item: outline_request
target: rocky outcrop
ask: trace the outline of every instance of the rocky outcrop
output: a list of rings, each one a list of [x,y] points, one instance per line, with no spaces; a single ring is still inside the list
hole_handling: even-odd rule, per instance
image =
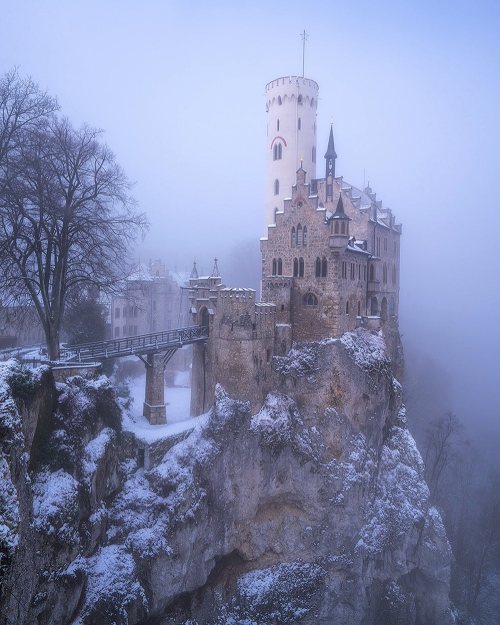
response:
[[[3,614],[14,614],[15,602],[12,591],[20,581],[19,552],[29,552],[34,560],[18,620],[3,617],[3,622],[61,624],[159,623],[163,625],[320,623],[353,624],[444,625],[452,622],[448,604],[450,550],[438,511],[429,506],[421,459],[405,423],[400,384],[395,380],[383,337],[361,330],[325,342],[295,346],[287,356],[275,358],[275,389],[257,414],[252,415],[248,404],[229,398],[219,386],[214,407],[204,423],[169,448],[147,472],[136,463],[137,444],[131,435],[120,433],[110,388],[103,379],[92,384],[76,378],[69,384],[56,386],[59,397],[43,445],[48,453],[14,479],[9,458],[4,458],[3,501],[10,502],[10,558],[4,570]],[[23,520],[14,502],[25,479],[30,483],[25,496],[31,503],[29,518]],[[29,525],[30,545],[18,528]]]

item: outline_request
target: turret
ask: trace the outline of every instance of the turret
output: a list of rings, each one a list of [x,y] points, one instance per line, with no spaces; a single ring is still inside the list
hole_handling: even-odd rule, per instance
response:
[[[316,82],[307,78],[295,76],[277,78],[266,85],[266,107],[268,120],[267,135],[267,179],[265,209],[265,226],[275,223],[275,213],[283,210],[283,199],[291,196],[291,190],[296,181],[295,175],[301,164],[310,180],[316,177],[316,116],[318,93],[318,86]]]
[[[330,219],[332,229],[330,239],[330,248],[336,250],[343,248],[347,245],[349,238],[349,225],[350,219],[346,214],[344,210],[342,196],[342,192],[340,189],[340,194],[335,212]]]

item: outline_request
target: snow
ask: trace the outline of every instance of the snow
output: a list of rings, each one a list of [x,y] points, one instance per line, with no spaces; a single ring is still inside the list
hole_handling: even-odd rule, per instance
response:
[[[85,603],[78,619],[74,621],[72,625],[82,625],[89,620],[96,623],[102,616],[102,605],[108,605],[116,613],[107,615],[113,618],[113,622],[128,622],[127,608],[134,604],[139,604],[145,611],[148,605],[145,593],[137,578],[133,556],[118,545],[109,545],[100,549],[96,555],[85,561],[81,559],[74,562],[67,570],[67,575],[75,574],[79,569],[88,573],[85,597]],[[94,618],[88,618],[92,613]]]
[[[17,528],[20,520],[19,513],[19,504],[15,487],[11,480],[10,470],[3,454],[0,458],[0,545],[9,552],[13,550],[18,544],[18,539]]]
[[[429,491],[423,477],[423,462],[411,434],[405,429],[394,427],[386,443],[382,447],[377,481],[372,502],[369,507],[367,522],[361,530],[356,550],[363,553],[374,554],[395,546],[411,529],[416,524],[421,523],[426,519]]]
[[[142,413],[145,393],[145,375],[129,379],[127,383],[133,401],[132,406],[128,411],[124,411],[122,423],[123,430],[131,432],[140,440],[146,443],[152,443],[167,437],[176,435],[194,428],[198,425],[206,422],[207,418],[206,414],[193,417],[190,416],[190,410],[191,390],[189,386],[189,371],[176,372],[173,387],[165,387],[166,417],[168,422],[163,425],[151,425]]]
[[[379,369],[389,364],[389,360],[386,351],[384,339],[380,334],[374,334],[362,328],[358,328],[356,331],[344,333],[341,337],[340,341],[356,364],[359,367],[364,370],[368,370]]]
[[[98,463],[104,455],[108,446],[115,437],[115,431],[108,427],[103,429],[98,436],[89,442],[86,446],[84,452],[83,469],[86,480],[90,482],[93,475],[96,471]]]
[[[45,469],[33,477],[33,526],[39,531],[47,535],[55,537],[62,541],[72,542],[77,540],[77,533],[71,522],[75,520],[75,511],[78,511],[78,482],[68,473],[61,469],[55,472]]]

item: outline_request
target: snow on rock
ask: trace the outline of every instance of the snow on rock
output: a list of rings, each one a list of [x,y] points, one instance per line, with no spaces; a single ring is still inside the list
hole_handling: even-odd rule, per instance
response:
[[[78,519],[79,508],[78,501],[78,482],[68,473],[61,469],[52,473],[45,468],[33,478],[33,525],[36,530],[61,541],[72,543],[78,539],[75,525]]]
[[[226,623],[244,623],[250,625],[272,625],[278,622],[284,625],[296,623],[310,611],[315,593],[321,588],[325,574],[324,569],[316,564],[292,562],[276,565],[268,568],[255,570],[240,576],[237,581],[237,590],[239,597],[238,606],[227,614],[233,621],[226,619]]]
[[[358,328],[354,331],[345,333],[341,336],[340,341],[356,364],[357,366],[366,371],[377,370],[388,366],[389,361],[384,340],[381,334],[374,334],[363,328]]]
[[[80,569],[87,573],[87,582],[85,596],[85,602],[78,618],[72,625],[82,625],[87,622],[128,623],[130,610],[146,613],[148,605],[144,590],[138,581],[133,556],[118,545],[109,545],[100,549],[96,555],[86,560],[79,559],[68,568],[67,573],[72,575]]]
[[[115,438],[116,434],[114,430],[108,427],[102,430],[99,434],[86,445],[84,451],[83,468],[84,476],[89,484],[97,468],[98,464],[104,456],[108,447]]]
[[[9,467],[4,457],[0,455],[0,552],[12,553],[18,543],[18,535],[17,530],[19,522],[19,504],[16,490],[12,482]]]
[[[368,508],[368,520],[361,530],[356,549],[363,553],[376,554],[395,546],[415,525],[423,525],[427,511],[429,491],[423,477],[423,462],[413,439],[407,430],[394,427],[389,438],[383,446],[381,451],[377,479],[372,500]]]
[[[318,369],[318,361],[319,347],[318,343],[307,343],[293,346],[286,356],[275,356],[273,360],[276,370],[283,375],[295,377],[314,376]]]
[[[268,394],[263,406],[257,415],[253,416],[251,421],[250,430],[255,433],[260,434],[263,444],[276,451],[288,445],[292,445],[295,450],[312,457],[314,453],[309,434],[304,426],[295,402],[286,395],[276,392]]]

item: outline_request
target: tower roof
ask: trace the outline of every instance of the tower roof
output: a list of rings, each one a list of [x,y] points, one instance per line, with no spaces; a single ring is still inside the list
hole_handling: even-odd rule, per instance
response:
[[[325,159],[330,159],[328,158],[336,159],[337,155],[335,151],[334,143],[333,128],[333,124],[331,124],[327,150],[325,154]]]
[[[345,214],[342,197],[341,191],[340,193],[335,213],[333,214],[331,218],[334,219],[339,219],[350,220],[350,218]]]

